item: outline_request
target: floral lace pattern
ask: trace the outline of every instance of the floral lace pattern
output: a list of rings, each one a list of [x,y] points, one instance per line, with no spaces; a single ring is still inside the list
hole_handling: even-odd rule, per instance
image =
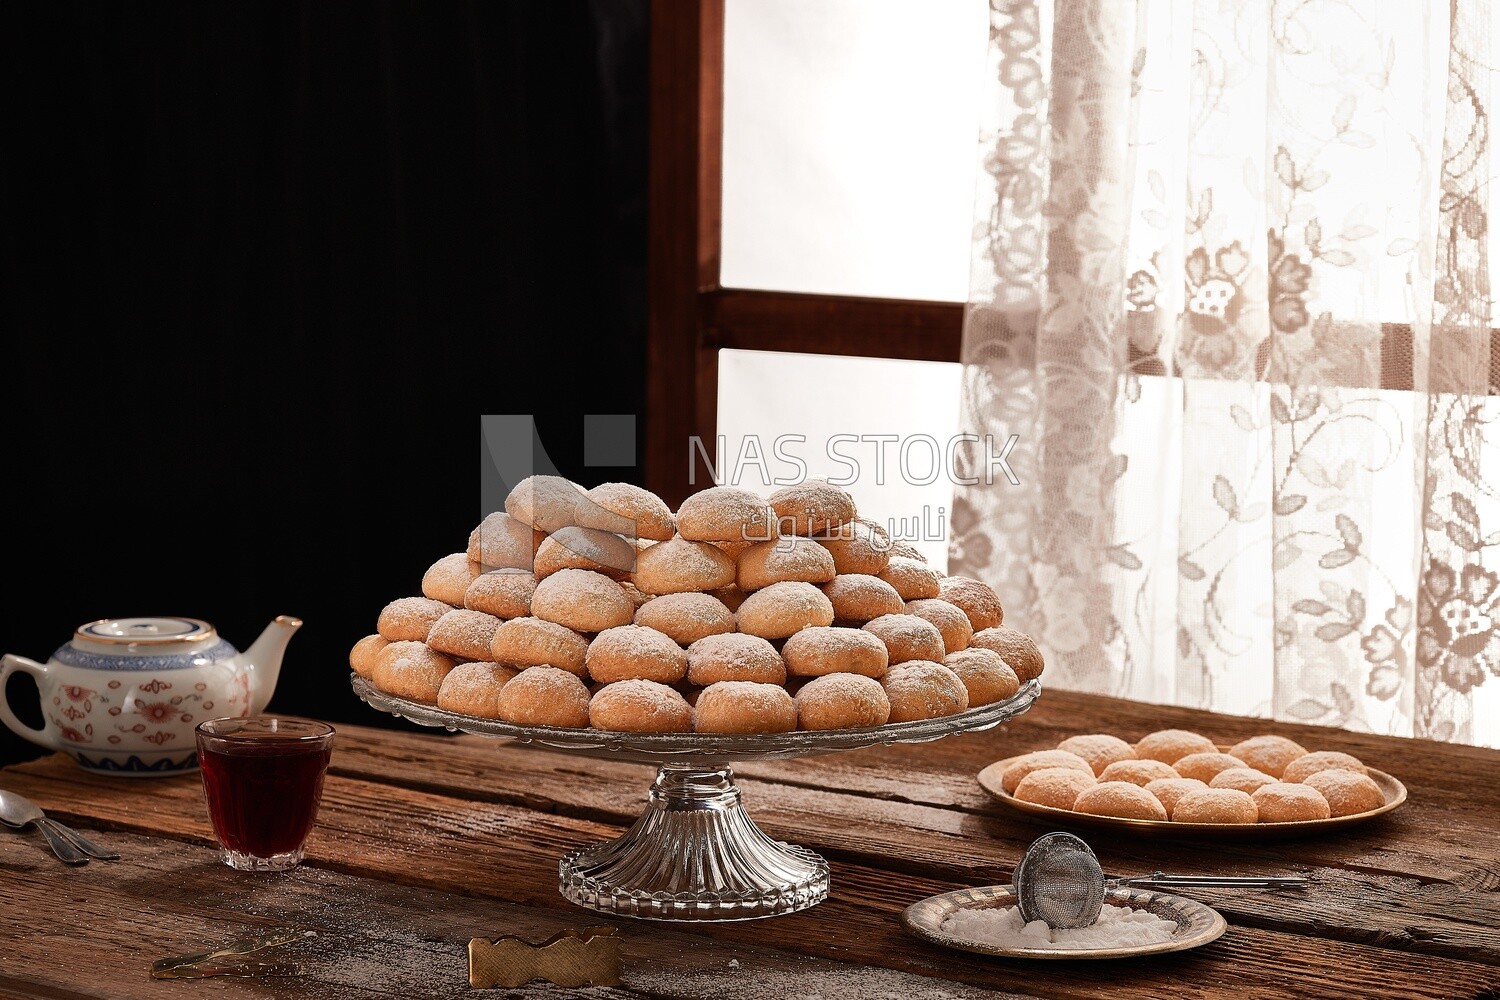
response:
[[[992,582],[1014,623],[1039,637],[1055,684],[1140,698],[1428,738],[1500,744],[1500,712],[1482,713],[1500,684],[1500,578],[1486,564],[1500,544],[1500,503],[1488,430],[1500,414],[1488,267],[1490,154],[1486,97],[1497,84],[1484,0],[1371,8],[1330,0],[1279,6],[1240,0],[1205,6],[1186,0],[991,0],[992,118],[985,124],[970,296],[964,334],[963,430],[1019,441],[1010,461],[1022,483],[960,487],[952,514],[951,568]]]

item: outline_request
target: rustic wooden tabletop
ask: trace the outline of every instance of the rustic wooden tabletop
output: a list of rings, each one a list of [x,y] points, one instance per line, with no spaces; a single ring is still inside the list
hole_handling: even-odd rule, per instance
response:
[[[613,922],[623,937],[624,986],[573,991],[540,985],[479,995],[524,998],[548,996],[952,1000],[968,997],[1496,998],[1500,982],[1500,751],[1304,728],[1049,690],[1030,713],[1001,729],[941,741],[737,768],[750,812],[772,835],[815,848],[833,862],[831,899],[804,913],[748,923],[671,925],[608,919],[568,904],[557,894],[557,860],[569,848],[615,835],[639,813],[652,770],[461,737],[343,727],[305,865],[289,875],[245,875],[217,863],[198,776],[131,781],[90,776],[58,755],[0,771],[0,786],[21,793],[120,852],[124,860],[66,869],[48,853],[36,833],[0,832],[0,996],[60,998],[239,997],[375,998],[467,996],[466,944],[473,937],[517,934],[538,941],[562,929]],[[1227,916],[1230,930],[1216,943],[1188,953],[1108,963],[999,961],[941,949],[909,937],[898,922],[901,909],[921,897],[962,886],[1001,883],[1040,827],[990,801],[973,777],[985,763],[1081,732],[1110,731],[1131,738],[1168,725],[1194,729],[1225,743],[1265,730],[1285,733],[1313,748],[1346,750],[1406,781],[1411,799],[1401,810],[1353,831],[1291,843],[1190,845],[1090,835],[1107,872],[1179,871],[1242,874],[1307,870],[1313,883],[1307,892],[1193,891]],[[147,978],[151,962],[286,926],[316,932],[287,948],[295,975],[164,982]]]

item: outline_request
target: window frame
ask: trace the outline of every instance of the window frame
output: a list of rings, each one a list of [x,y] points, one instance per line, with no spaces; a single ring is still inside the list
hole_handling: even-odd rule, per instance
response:
[[[643,466],[647,486],[675,506],[689,494],[690,437],[712,442],[717,431],[717,352],[724,348],[959,362],[965,304],[727,288],[720,281],[724,56],[724,0],[653,0],[651,9],[650,72],[647,383]]]

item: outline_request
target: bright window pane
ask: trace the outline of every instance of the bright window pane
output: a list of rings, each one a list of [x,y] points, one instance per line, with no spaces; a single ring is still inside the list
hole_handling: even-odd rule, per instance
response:
[[[725,11],[722,285],[734,287],[951,301],[966,300],[977,151],[986,64],[988,21],[986,0],[727,0]]]
[[[841,483],[851,493],[861,514],[882,524],[920,549],[935,567],[946,569],[948,522],[954,492],[946,457],[957,430],[961,365],[950,363],[728,350],[719,354],[718,480],[765,494],[804,477],[825,477]],[[934,452],[944,455],[937,470],[931,466]],[[805,462],[805,475],[794,460]]]

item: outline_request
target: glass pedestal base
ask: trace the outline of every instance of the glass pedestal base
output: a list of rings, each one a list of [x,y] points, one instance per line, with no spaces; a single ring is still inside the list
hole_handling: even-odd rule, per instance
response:
[[[813,851],[774,840],[761,831],[746,814],[730,768],[670,764],[662,766],[650,791],[646,811],[620,839],[573,851],[560,862],[560,893],[578,905],[608,913],[659,920],[684,921],[746,920],[794,912],[815,905],[828,896],[830,881],[828,863]]]

